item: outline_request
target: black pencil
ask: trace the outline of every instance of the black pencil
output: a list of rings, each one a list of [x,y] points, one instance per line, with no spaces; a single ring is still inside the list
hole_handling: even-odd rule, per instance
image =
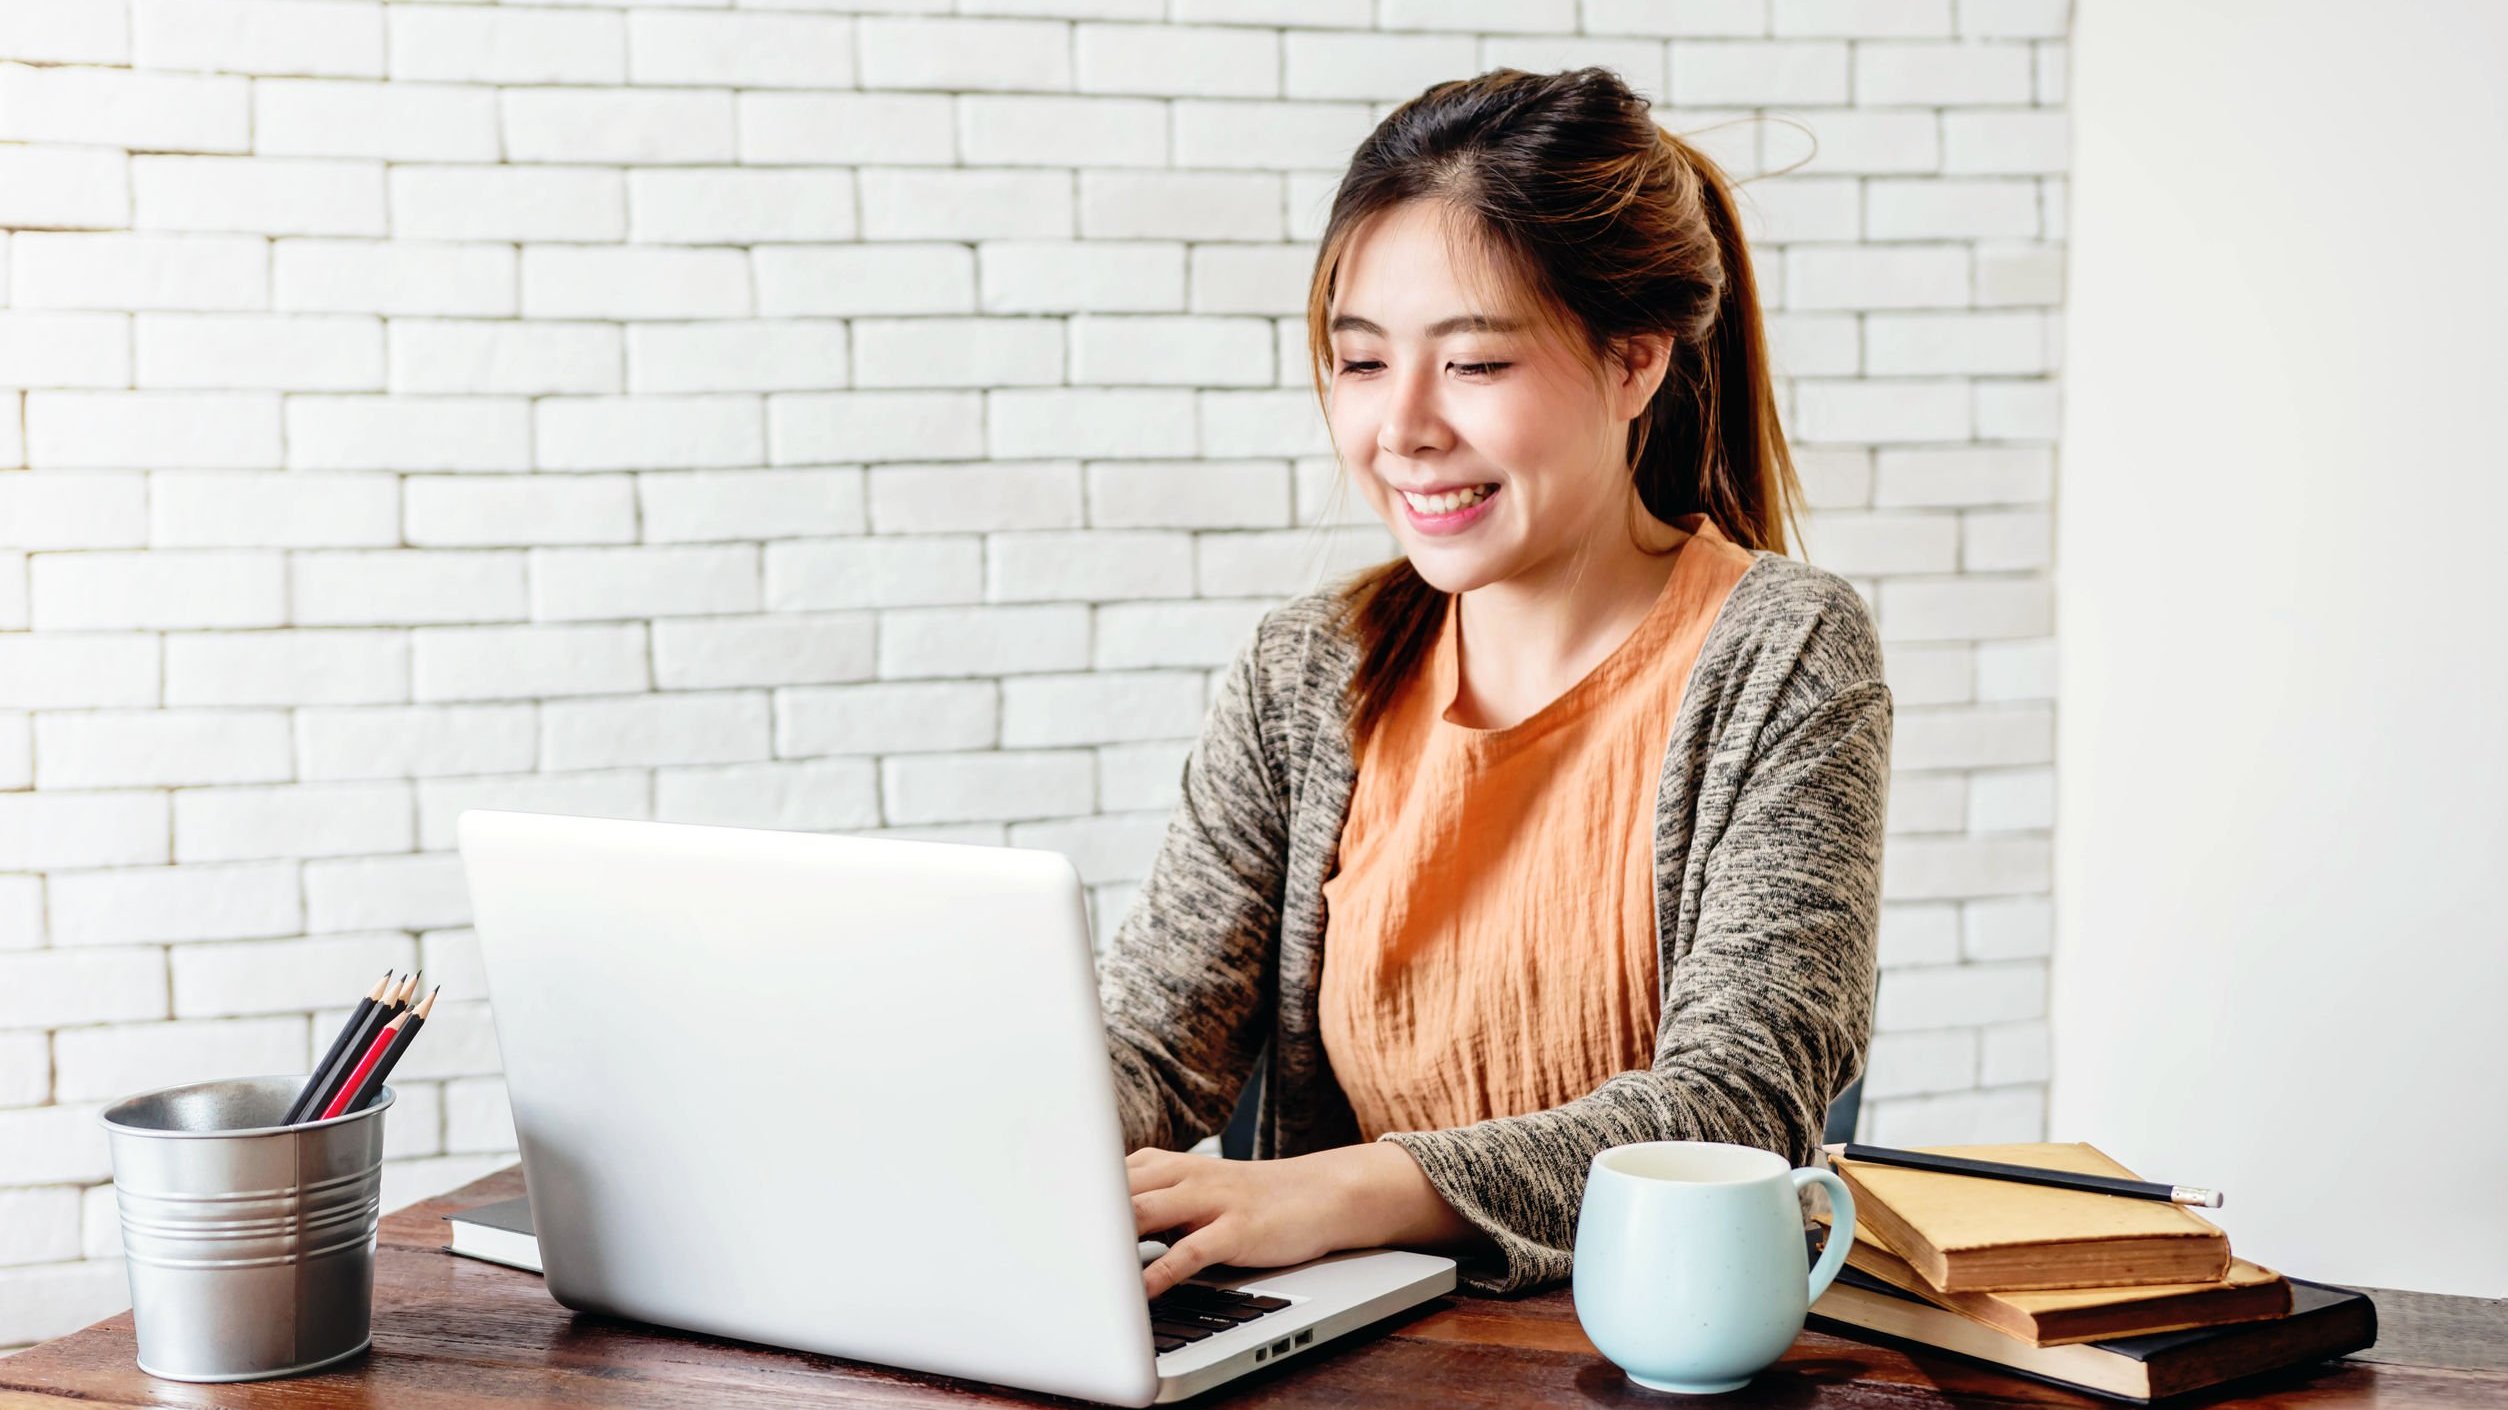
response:
[[[2216,1190],[2185,1186],[1850,1143],[1823,1146],[1829,1157],[1943,1173],[1988,1178],[2186,1205],[2221,1207],[2224,1197]]]
[[[333,1066],[348,1049],[352,1038],[368,1018],[382,1003],[391,985],[392,971],[388,968],[366,996],[362,998],[342,1025],[329,1049],[321,1060],[314,1065],[300,1091],[288,1107],[279,1124],[292,1125],[301,1119],[320,1087],[322,1075]]]
[[[326,1067],[317,1073],[311,1096],[297,1116],[298,1121],[318,1119],[318,1114],[330,1105],[340,1085],[365,1053],[376,1033],[407,1007],[407,995],[418,980],[414,974],[392,988],[384,1001],[378,1003],[362,1022],[350,1041]]]
[[[440,990],[440,985],[428,994],[393,1040],[380,1061],[345,1108],[349,1113],[363,1110],[377,1099],[386,1079],[425,1021]]]

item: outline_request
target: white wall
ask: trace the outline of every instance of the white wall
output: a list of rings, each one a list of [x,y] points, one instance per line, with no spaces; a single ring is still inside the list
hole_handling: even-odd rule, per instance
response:
[[[1739,175],[1811,160],[1746,192],[1791,429],[1812,494],[1812,559],[1848,575],[1876,604],[1900,711],[1867,1136],[1897,1141],[2029,1138],[2043,1121],[2053,744],[2050,517],[2066,157],[2063,0],[1729,0],[1697,8],[1637,0],[967,0],[953,7],[941,0],[444,5],[363,0],[0,0],[0,1348],[77,1326],[124,1296],[99,1105],[162,1082],[301,1066],[382,966],[422,963],[448,986],[388,1124],[395,1204],[505,1162],[512,1138],[449,825],[467,805],[948,837],[1070,851],[1109,930],[1154,851],[1212,671],[1281,597],[1392,548],[1355,494],[1326,528],[1331,462],[1299,353],[1312,242],[1349,149],[1395,101],[1484,67],[1611,64]]]
[[[2508,500],[2500,416],[2508,358],[2508,111],[2498,99],[2508,11],[2480,0],[2378,7],[2275,1],[2087,0],[2077,25],[2077,174],[2059,542],[2061,701],[2053,1137],[2090,1140],[2153,1177],[2224,1188],[2222,1219],[2240,1253],[2305,1277],[2417,1289],[2508,1296],[2508,904],[2508,581],[2499,546]]]

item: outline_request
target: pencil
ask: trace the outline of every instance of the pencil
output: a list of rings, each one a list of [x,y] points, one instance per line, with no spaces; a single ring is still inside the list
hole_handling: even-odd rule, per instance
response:
[[[361,1059],[322,1111],[319,1120],[328,1120],[345,1113],[352,1097],[360,1085],[375,1068],[391,1045],[399,1036],[412,1016],[405,1012],[391,1020],[377,1033]]]
[[[2190,1205],[2221,1207],[2223,1195],[2212,1189],[2177,1185],[1850,1143],[1826,1145],[1822,1150],[1831,1157],[1933,1172],[1991,1178],[2073,1190]]]
[[[365,997],[361,999],[338,1031],[326,1054],[314,1065],[300,1091],[287,1108],[279,1125],[294,1125],[315,1098],[321,1074],[338,1060],[358,1028],[382,1001],[391,981],[393,971],[388,968]]]
[[[379,1098],[380,1091],[399,1060],[425,1022],[440,989],[438,985],[408,1017],[406,1025],[383,1053],[382,1059],[364,1080],[345,1108],[349,1113],[364,1110]]]
[[[336,1093],[340,1080],[363,1055],[378,1031],[396,1015],[394,1004],[408,985],[405,981],[393,987],[360,1019],[346,1045],[335,1045],[336,1055],[317,1071],[303,1105],[294,1118],[294,1122],[318,1119],[317,1113],[325,1108]]]

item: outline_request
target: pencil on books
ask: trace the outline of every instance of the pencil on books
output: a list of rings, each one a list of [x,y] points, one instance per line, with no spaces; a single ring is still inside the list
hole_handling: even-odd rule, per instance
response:
[[[401,1034],[413,1016],[411,1012],[405,1011],[389,1021],[376,1035],[359,1062],[323,1109],[318,1120],[328,1120],[345,1113],[360,1084],[373,1072],[393,1043]]]
[[[315,1075],[302,1106],[290,1124],[317,1119],[336,1092],[341,1078],[363,1055],[380,1029],[395,1016],[395,1006],[400,996],[409,986],[408,980],[392,986],[358,1023],[346,1044],[336,1046],[336,1054]]]
[[[440,989],[440,984],[407,1017],[406,1025],[383,1053],[381,1060],[366,1077],[344,1109],[351,1113],[364,1110],[378,1099],[381,1090],[392,1071],[428,1017]]]
[[[287,1108],[279,1124],[291,1125],[300,1120],[306,1108],[313,1104],[322,1074],[332,1066],[349,1046],[354,1035],[370,1014],[382,1003],[391,983],[393,971],[387,968],[383,975],[359,1002],[341,1026],[327,1052],[312,1068],[303,1086]]]
[[[2221,1207],[2224,1197],[2216,1190],[1890,1148],[1849,1142],[1826,1145],[1822,1149],[1829,1157],[1941,1173],[1975,1176],[2186,1205]]]

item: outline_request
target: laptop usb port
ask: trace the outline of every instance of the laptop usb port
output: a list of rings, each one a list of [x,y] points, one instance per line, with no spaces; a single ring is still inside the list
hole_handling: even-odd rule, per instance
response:
[[[1294,1345],[1301,1346],[1309,1344],[1313,1338],[1313,1332],[1311,1328],[1297,1334],[1294,1340]]]

